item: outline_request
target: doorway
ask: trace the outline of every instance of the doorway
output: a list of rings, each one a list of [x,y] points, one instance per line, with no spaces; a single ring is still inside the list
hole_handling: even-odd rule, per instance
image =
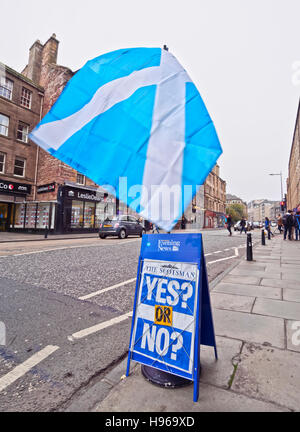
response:
[[[8,231],[10,227],[12,212],[12,204],[10,203],[2,203],[4,202],[0,203],[0,231]]]

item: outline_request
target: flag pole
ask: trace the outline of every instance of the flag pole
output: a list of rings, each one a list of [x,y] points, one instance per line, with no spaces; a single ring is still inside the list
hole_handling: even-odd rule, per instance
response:
[[[190,385],[194,382],[190,380],[170,373],[145,365],[141,365],[141,370],[144,377],[150,382],[156,385],[166,388],[175,388],[182,387]],[[167,45],[164,45],[163,48],[164,50],[168,51]],[[168,235],[172,232],[168,231]]]

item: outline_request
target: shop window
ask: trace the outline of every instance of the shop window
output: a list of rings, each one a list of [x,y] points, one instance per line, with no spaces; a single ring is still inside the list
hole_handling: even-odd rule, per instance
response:
[[[85,185],[85,176],[78,172],[77,174],[77,178],[76,183],[81,185]]]
[[[36,223],[36,228],[39,229],[45,229],[47,226],[49,229],[50,215],[50,203],[39,203],[38,206],[37,210]]]
[[[29,127],[28,125],[20,121],[19,121],[18,125],[17,134],[17,138],[20,142],[21,141],[25,143],[28,143],[28,139]]]
[[[9,79],[8,79],[4,76],[0,76],[0,96],[1,96],[7,99],[11,100],[12,98],[13,85],[13,81]]]
[[[22,89],[21,100],[21,105],[25,107],[30,109],[31,108],[32,96],[32,92],[29,90],[23,87]]]
[[[95,203],[93,203],[85,202],[84,211],[84,228],[94,228],[94,221],[95,207]]]
[[[37,208],[36,204],[27,204],[25,220],[25,228],[29,228],[34,229],[35,227],[37,212]]]
[[[6,116],[0,113],[0,133],[1,135],[8,136],[9,121],[9,117]]]
[[[71,228],[82,228],[83,226],[83,202],[81,201],[72,201],[71,223]]]
[[[22,228],[24,227],[25,209],[25,204],[15,204],[16,207],[15,212],[15,219],[14,228]]]
[[[6,155],[5,154],[0,152],[0,173],[4,173],[5,171],[5,159]]]
[[[14,175],[17,176],[24,177],[25,175],[25,166],[26,162],[25,159],[17,157],[15,158],[14,171]]]

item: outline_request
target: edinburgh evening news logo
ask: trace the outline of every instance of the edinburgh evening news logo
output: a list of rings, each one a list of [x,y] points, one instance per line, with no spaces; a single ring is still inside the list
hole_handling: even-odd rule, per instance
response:
[[[168,240],[158,240],[158,250],[161,251],[166,252],[170,252],[179,251],[180,247],[180,241]]]
[[[4,323],[0,321],[0,346],[3,345],[3,346],[6,345],[6,328]]]

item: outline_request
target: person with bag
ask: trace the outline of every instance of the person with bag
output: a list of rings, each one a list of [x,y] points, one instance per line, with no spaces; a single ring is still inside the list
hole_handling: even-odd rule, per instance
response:
[[[277,219],[277,224],[280,235],[282,232],[282,228],[283,224],[281,215],[279,213]]]
[[[295,225],[295,238],[296,240],[300,240],[300,211],[297,211],[295,217],[294,215]]]
[[[230,215],[227,215],[226,223],[227,225],[227,229],[229,232],[229,236],[232,236],[231,228],[232,226],[232,220]]]
[[[289,209],[286,214],[282,217],[284,228],[284,239],[285,241],[288,234],[288,240],[292,240],[292,228],[294,224],[294,220],[291,209],[290,211]]]

